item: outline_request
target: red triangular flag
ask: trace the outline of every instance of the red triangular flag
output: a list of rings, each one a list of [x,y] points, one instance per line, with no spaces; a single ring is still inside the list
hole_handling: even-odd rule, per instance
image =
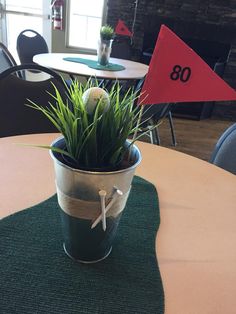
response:
[[[115,28],[115,33],[119,35],[122,35],[132,37],[132,33],[130,32],[128,28],[123,21],[119,19],[117,24]]]
[[[139,104],[149,104],[203,101],[213,101],[236,100],[236,91],[232,88],[213,71],[197,54],[169,29],[164,25],[162,25],[159,34],[153,54],[141,93],[139,100]]]

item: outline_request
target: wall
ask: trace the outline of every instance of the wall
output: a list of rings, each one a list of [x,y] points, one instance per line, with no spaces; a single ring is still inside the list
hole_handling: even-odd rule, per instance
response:
[[[135,26],[134,30],[133,47],[133,59],[140,60],[143,47],[144,34],[148,32],[158,35],[160,24],[163,23],[168,26],[181,37],[191,37],[191,38],[208,40],[231,44],[231,51],[224,75],[224,79],[234,88],[236,88],[236,0],[158,0],[139,0]],[[131,28],[134,15],[135,0],[108,0],[108,9],[107,20],[109,24],[115,26],[119,18],[125,21],[128,27]],[[236,106],[235,102],[225,102],[223,103],[217,102],[214,108],[213,116],[236,120]]]

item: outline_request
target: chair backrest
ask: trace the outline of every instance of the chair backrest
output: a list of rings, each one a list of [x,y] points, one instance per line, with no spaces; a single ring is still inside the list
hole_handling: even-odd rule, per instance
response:
[[[0,43],[0,73],[13,66],[15,66],[17,65],[16,62],[11,54],[7,48],[3,43]]]
[[[42,53],[46,53],[49,51],[48,48],[47,44],[45,40],[40,34],[35,31],[30,29],[26,29],[19,34],[17,38],[17,51],[21,64],[26,64],[33,63],[33,59],[34,55]]]
[[[166,117],[171,109],[173,105],[172,103],[168,103],[166,104],[159,104],[149,105],[145,106],[144,112],[143,115],[143,119],[145,119],[149,117],[152,117],[152,120],[157,123],[160,120]]]
[[[29,99],[41,106],[48,106],[49,101],[52,101],[52,97],[47,92],[54,94],[54,88],[52,82],[56,86],[62,95],[62,97],[66,96],[66,90],[62,78],[55,72],[38,65],[22,65],[13,67],[5,71],[0,74],[0,137],[11,136],[16,135],[38,133],[56,132],[57,130],[43,114],[34,109],[27,106],[28,100]],[[19,78],[14,74],[18,71],[23,71],[29,69],[40,71],[41,74],[45,73],[50,76],[46,80],[36,81],[30,81]]]
[[[144,108],[142,116],[142,120],[145,120],[152,119],[152,122],[156,123],[160,120],[166,117],[172,108],[174,104],[172,103],[169,103],[165,104],[159,104],[149,105],[145,105]],[[139,80],[136,85],[135,90],[137,92],[137,96],[139,92],[140,93],[145,80],[145,78]]]
[[[111,57],[123,59],[130,60],[132,55],[132,50],[131,46],[130,39],[118,38],[119,37],[115,38],[112,44]]]
[[[234,123],[234,124],[224,131],[220,138],[219,139],[212,153],[212,155],[210,159],[210,162],[234,174],[236,174],[236,123]]]

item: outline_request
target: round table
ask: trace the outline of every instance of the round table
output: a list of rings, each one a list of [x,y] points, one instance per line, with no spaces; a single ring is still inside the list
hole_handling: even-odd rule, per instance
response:
[[[96,55],[58,53],[45,53],[43,54],[39,54],[34,56],[33,61],[38,64],[45,67],[58,71],[72,75],[80,75],[86,77],[95,76],[98,78],[112,80],[136,80],[141,79],[147,74],[148,70],[148,66],[141,63],[128,60],[114,58],[110,58],[110,63],[115,63],[121,65],[125,67],[125,69],[120,71],[112,71],[98,70],[90,68],[86,65],[81,63],[66,61],[62,59],[68,57],[78,58],[82,58],[94,60],[98,60]]]
[[[135,173],[156,185],[159,197],[161,222],[156,240],[156,251],[165,293],[165,314],[192,314],[199,313],[230,314],[235,312],[236,304],[236,269],[235,265],[236,257],[236,176],[206,162],[176,151],[146,143],[137,142],[142,154],[142,161]],[[4,138],[0,139],[1,182],[0,197],[0,212],[2,217],[38,203],[55,193],[53,164],[47,150],[18,144],[50,144],[59,134],[39,134]]]

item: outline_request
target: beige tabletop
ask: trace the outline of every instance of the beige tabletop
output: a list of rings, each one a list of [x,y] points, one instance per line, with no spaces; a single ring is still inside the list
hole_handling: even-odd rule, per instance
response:
[[[97,60],[97,56],[95,55],[76,54],[58,53],[45,53],[34,56],[33,61],[38,64],[45,67],[68,74],[85,76],[86,77],[95,76],[98,78],[108,79],[129,80],[134,80],[143,78],[147,73],[148,69],[147,65],[141,63],[128,60],[114,58],[110,58],[110,62],[125,66],[125,69],[120,71],[110,71],[98,70],[90,68],[86,65],[81,63],[66,61],[62,58],[69,57],[73,57],[89,59],[93,60]]]
[[[166,314],[234,314],[236,310],[236,193],[236,176],[206,162],[172,150],[146,143],[137,142],[143,158],[136,173],[154,184],[159,192],[161,223],[156,240],[156,248],[158,261],[164,286]],[[1,186],[0,191],[0,212],[2,217],[38,203],[55,193],[53,165],[47,150],[19,145],[17,143],[50,144],[57,134],[42,134],[4,138],[0,139]]]

